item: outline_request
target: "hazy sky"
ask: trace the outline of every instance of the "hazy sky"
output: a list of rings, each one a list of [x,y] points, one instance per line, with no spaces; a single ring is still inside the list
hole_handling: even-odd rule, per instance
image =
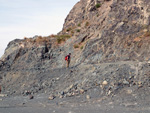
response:
[[[4,50],[9,42],[10,41],[16,39],[21,39],[25,37],[32,37],[36,35],[47,36],[51,34],[55,34],[61,31],[64,21],[69,12],[73,7],[79,0],[0,0],[0,47],[0,55],[1,57],[4,52]]]

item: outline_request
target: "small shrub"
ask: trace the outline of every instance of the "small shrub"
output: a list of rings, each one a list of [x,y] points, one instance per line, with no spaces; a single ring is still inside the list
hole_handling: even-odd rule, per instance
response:
[[[145,37],[149,37],[150,35],[150,31],[147,31],[144,35]]]
[[[39,43],[48,42],[48,39],[49,38],[40,36],[36,38],[36,43]]]
[[[86,22],[85,25],[85,27],[89,26],[89,22]]]
[[[63,35],[61,36],[67,39],[68,39],[72,36],[68,35]]]
[[[72,29],[71,33],[74,34],[74,31]]]
[[[79,23],[78,26],[79,27],[82,25]]]
[[[27,40],[29,38],[25,37],[24,36],[24,40]]]
[[[71,34],[72,37],[74,35],[74,31],[72,29]]]
[[[99,17],[99,14],[97,14],[97,17]]]
[[[60,37],[57,38],[57,43],[59,44],[63,41],[65,41],[65,39],[63,39]]]
[[[75,43],[74,48],[79,48],[79,46],[80,45],[76,44]]]
[[[56,35],[52,34],[51,33],[50,37],[56,37]]]
[[[75,30],[78,32],[80,32],[80,29]]]
[[[64,41],[66,41],[66,39],[68,39],[72,36],[68,35],[58,35],[57,38],[57,43],[59,44]]]
[[[126,18],[122,21],[125,23],[129,22],[128,21],[128,19]]]
[[[71,28],[69,28],[68,27],[67,32],[71,31]]]
[[[97,8],[101,7],[101,5],[102,4],[98,3],[94,6]]]
[[[27,42],[33,42],[32,39],[32,38],[23,37],[25,38],[23,39]]]
[[[83,46],[81,46],[80,49],[83,49]]]
[[[142,26],[143,29],[148,29],[149,26],[145,24],[145,25]]]
[[[36,39],[42,39],[44,37],[40,36]]]

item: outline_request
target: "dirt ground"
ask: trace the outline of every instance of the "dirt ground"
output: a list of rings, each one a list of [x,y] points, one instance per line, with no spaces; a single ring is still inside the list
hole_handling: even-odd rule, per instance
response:
[[[53,100],[49,100],[48,98],[49,96],[45,94],[40,94],[33,97],[35,98],[30,100],[28,96],[8,97],[4,97],[0,99],[0,113],[150,113],[150,104],[147,100],[147,103],[139,103],[135,101],[127,101],[128,97],[123,99],[124,98],[118,97],[117,96],[110,99],[111,98],[103,97],[86,99],[85,96],[85,95],[73,97],[61,98],[63,99],[56,98]]]

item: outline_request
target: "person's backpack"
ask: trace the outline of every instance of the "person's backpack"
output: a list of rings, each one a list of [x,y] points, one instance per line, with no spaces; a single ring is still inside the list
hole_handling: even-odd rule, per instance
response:
[[[68,60],[68,54],[65,58],[65,60]]]

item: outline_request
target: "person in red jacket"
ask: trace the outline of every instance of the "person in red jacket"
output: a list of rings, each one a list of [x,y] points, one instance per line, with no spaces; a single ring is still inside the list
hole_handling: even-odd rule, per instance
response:
[[[70,54],[66,56],[65,59],[67,63],[67,69],[69,67],[71,59],[71,53],[68,53]]]

